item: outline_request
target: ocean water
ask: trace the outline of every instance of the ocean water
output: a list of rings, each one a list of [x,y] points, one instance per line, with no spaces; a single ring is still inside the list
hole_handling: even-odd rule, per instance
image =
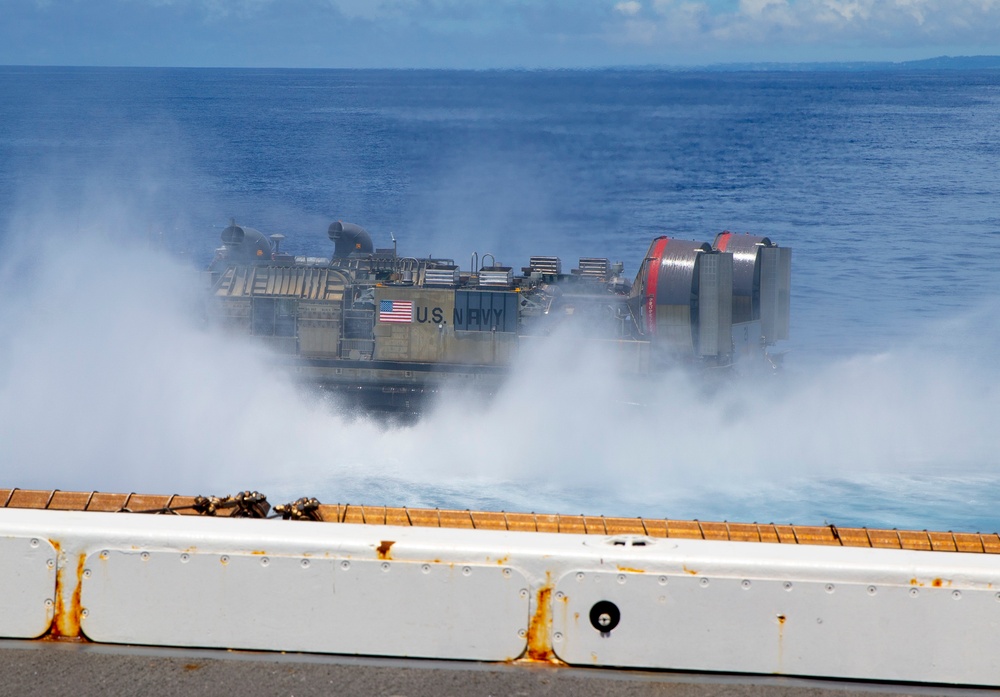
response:
[[[277,502],[311,494],[326,502],[497,508],[511,510],[992,531],[1000,529],[1000,376],[996,356],[1000,333],[1000,71],[821,72],[180,70],[0,67],[0,486],[219,494],[259,488]],[[559,342],[522,362],[494,401],[453,393],[416,424],[400,425],[352,414],[278,370],[260,348],[214,330],[199,319],[200,275],[229,220],[286,236],[289,251],[328,256],[327,224],[336,219],[360,223],[382,247],[396,240],[401,254],[451,256],[465,266],[474,252],[520,267],[531,254],[559,254],[568,268],[580,256],[608,256],[634,274],[651,238],[662,234],[709,241],[721,230],[765,234],[793,251],[792,338],[783,344],[785,368],[779,376],[740,374],[720,383],[677,372],[650,384],[654,398],[637,407],[606,372],[603,359]]]

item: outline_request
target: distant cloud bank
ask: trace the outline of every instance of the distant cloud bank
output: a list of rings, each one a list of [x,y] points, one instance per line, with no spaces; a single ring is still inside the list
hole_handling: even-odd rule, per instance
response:
[[[898,46],[993,41],[1000,29],[1000,0],[741,0],[737,3],[679,0],[630,0],[613,5],[620,18],[617,27],[619,40],[694,44],[702,42],[734,42],[745,45],[779,43],[796,45],[848,43]]]
[[[3,0],[4,20],[0,25],[0,64],[173,65],[226,65],[256,67],[567,67],[639,64],[696,65],[715,62],[905,60],[942,55],[1000,54],[1000,0]]]

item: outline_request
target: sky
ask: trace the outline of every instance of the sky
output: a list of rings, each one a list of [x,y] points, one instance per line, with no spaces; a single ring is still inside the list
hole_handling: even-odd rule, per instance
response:
[[[937,57],[1000,54],[1000,0],[0,0],[0,64],[197,67],[405,68],[571,68],[617,66],[687,66],[755,62],[900,61]]]

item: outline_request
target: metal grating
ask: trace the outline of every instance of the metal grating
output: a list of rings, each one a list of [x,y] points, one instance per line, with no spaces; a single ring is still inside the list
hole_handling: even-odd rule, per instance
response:
[[[480,287],[501,288],[509,288],[513,282],[513,273],[511,268],[507,267],[490,267],[480,270],[478,278],[478,284]]]
[[[560,275],[562,272],[561,261],[559,257],[551,256],[533,256],[529,258],[529,267],[532,272],[537,272],[546,275]]]
[[[458,285],[459,279],[459,269],[453,266],[451,267],[429,267],[424,270],[423,286],[446,287],[454,287]]]
[[[584,257],[579,259],[579,272],[581,276],[603,279],[607,279],[610,265],[608,258],[596,258]]]

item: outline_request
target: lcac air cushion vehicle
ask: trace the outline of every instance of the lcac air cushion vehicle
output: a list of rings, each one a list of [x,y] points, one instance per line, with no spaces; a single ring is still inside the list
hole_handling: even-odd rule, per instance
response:
[[[222,245],[209,269],[212,294],[211,313],[231,327],[265,342],[309,381],[350,396],[371,408],[413,412],[425,398],[449,383],[494,392],[515,358],[565,326],[577,339],[607,349],[614,370],[640,378],[681,362],[715,367],[732,365],[737,359],[768,360],[767,348],[788,336],[791,251],[765,237],[722,232],[710,243],[662,237],[653,240],[633,282],[623,278],[624,264],[586,256],[567,274],[559,257],[533,255],[519,273],[486,255],[465,272],[452,259],[400,257],[394,248],[376,249],[368,232],[355,224],[335,222],[327,230],[334,247],[331,259],[294,256],[279,249],[283,235],[267,235],[234,222],[222,232]]]

